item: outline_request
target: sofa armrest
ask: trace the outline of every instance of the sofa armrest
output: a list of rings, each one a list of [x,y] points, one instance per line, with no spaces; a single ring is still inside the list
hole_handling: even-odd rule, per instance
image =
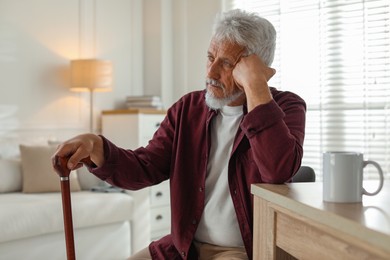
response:
[[[133,197],[133,212],[131,222],[131,253],[133,254],[146,247],[150,244],[151,240],[150,233],[151,235],[151,225],[150,194],[150,188],[143,188],[145,189],[134,191],[126,190],[126,192]]]

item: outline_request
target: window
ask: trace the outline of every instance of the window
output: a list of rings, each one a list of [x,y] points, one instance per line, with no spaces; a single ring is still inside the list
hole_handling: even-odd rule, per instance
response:
[[[386,0],[237,0],[226,0],[224,7],[229,8],[239,8],[258,13],[272,22],[278,32],[277,47],[273,66],[278,71],[269,84],[280,89],[293,91],[305,99],[308,107],[303,164],[314,168],[320,181],[322,177],[322,153],[329,150],[348,151],[358,151],[364,153],[364,158],[379,162],[386,176],[390,178],[390,8],[390,2]],[[370,169],[366,178],[377,178],[374,169]]]

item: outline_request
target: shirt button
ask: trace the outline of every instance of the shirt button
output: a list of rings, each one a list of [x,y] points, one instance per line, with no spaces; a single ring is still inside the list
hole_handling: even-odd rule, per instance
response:
[[[193,226],[194,225],[197,223],[196,219],[193,219],[192,222]]]
[[[199,192],[203,192],[203,188],[201,186],[199,189]]]
[[[237,194],[237,190],[234,190],[234,194],[236,195]]]
[[[181,253],[182,257],[185,257],[186,254],[183,250]]]

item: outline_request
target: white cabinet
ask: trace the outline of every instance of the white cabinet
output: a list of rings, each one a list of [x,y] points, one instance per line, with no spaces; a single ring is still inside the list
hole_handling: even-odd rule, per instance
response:
[[[134,149],[142,146],[146,146],[149,141],[165,116],[164,112],[156,113],[160,110],[142,110],[136,109],[132,110],[107,110],[102,112],[102,134],[119,147],[130,149]]]
[[[157,239],[169,233],[170,233],[171,221],[170,208],[170,204],[169,202],[170,200],[169,183],[170,182],[166,181],[158,185],[151,187],[150,199],[151,199],[151,239]]]
[[[165,111],[146,109],[129,109],[127,110],[108,110],[102,112],[102,135],[103,135],[115,144],[120,147],[128,149],[134,149],[142,146],[146,146],[164,118],[165,116]],[[171,221],[170,214],[170,200],[169,185],[168,180],[162,183],[154,186],[149,189],[151,217],[151,237],[153,241],[169,233]]]

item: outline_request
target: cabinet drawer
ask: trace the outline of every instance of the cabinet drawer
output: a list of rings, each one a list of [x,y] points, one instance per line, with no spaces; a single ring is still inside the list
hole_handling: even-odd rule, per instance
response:
[[[162,183],[151,187],[151,207],[167,205],[169,205],[170,201],[170,197],[169,182],[167,181],[162,182]]]
[[[156,207],[151,209],[151,229],[152,233],[154,231],[168,229],[170,228],[171,220],[170,211],[170,207],[168,206],[164,206],[160,207]]]

